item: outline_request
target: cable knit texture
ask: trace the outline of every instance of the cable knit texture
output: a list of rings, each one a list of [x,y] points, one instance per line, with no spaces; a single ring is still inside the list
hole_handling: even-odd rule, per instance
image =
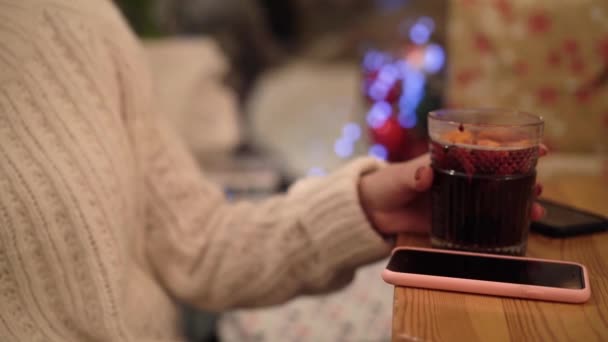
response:
[[[355,267],[386,256],[389,248],[367,222],[358,202],[357,179],[362,173],[380,167],[374,160],[362,159],[325,178],[306,179],[296,184],[288,193],[258,204],[226,204],[221,189],[207,181],[179,140],[156,117],[149,77],[139,45],[109,0],[0,0],[0,341],[182,341],[177,325],[177,303],[181,302],[209,310],[277,304],[299,294],[320,292],[338,288],[351,280]]]

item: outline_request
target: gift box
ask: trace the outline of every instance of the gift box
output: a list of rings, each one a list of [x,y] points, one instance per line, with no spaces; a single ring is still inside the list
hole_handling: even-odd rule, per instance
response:
[[[606,155],[608,148],[608,1],[578,0],[559,1],[551,0],[453,0],[450,4],[450,14],[448,28],[449,73],[447,95],[451,107],[495,107],[519,109],[543,116],[545,120],[545,142],[554,150],[569,152],[598,152]]]

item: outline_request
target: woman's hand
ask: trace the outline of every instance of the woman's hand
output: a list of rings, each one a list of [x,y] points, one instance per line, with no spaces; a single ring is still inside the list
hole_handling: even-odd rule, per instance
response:
[[[428,232],[430,228],[430,197],[429,190],[433,181],[433,174],[430,164],[430,158],[428,154],[406,162],[392,164],[378,171],[366,175],[361,178],[359,185],[360,200],[363,208],[373,226],[382,234],[389,235],[405,232]],[[538,203],[534,203],[530,215],[533,220],[539,220],[544,214],[544,210]],[[536,197],[540,195],[541,185],[536,185],[534,192]],[[540,156],[546,155],[547,149],[541,145]]]

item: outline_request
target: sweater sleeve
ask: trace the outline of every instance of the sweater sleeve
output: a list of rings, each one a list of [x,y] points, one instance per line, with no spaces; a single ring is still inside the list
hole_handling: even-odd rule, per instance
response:
[[[116,65],[122,113],[139,166],[137,172],[143,184],[141,202],[145,204],[146,227],[137,246],[142,245],[151,271],[168,293],[178,300],[208,310],[219,310],[235,307],[268,305],[284,301],[298,294],[326,291],[345,285],[352,277],[357,266],[377,260],[387,255],[390,247],[369,224],[360,206],[358,195],[358,179],[362,173],[377,169],[382,164],[372,159],[358,160],[327,178],[303,180],[290,189],[286,195],[278,196],[261,203],[247,203],[229,204],[218,186],[207,180],[183,144],[160,119],[142,49],[130,33],[117,25],[109,46]]]
[[[160,280],[173,296],[192,305],[209,310],[218,310],[236,307],[268,305],[282,302],[298,294],[322,292],[343,286],[351,280],[356,267],[386,257],[390,248],[378,233],[370,226],[359,204],[357,183],[361,174],[378,168],[381,164],[376,160],[365,158],[354,161],[342,169],[326,177],[303,179],[290,188],[287,194],[274,197],[260,203],[227,203],[220,189],[206,180],[180,143],[158,125],[149,127],[154,139],[147,139],[146,185],[150,203],[146,245],[149,257]]]

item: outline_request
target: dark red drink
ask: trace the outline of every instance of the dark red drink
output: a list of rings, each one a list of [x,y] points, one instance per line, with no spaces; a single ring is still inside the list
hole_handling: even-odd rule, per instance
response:
[[[523,254],[526,248],[527,234],[530,222],[529,216],[533,198],[533,190],[536,175],[535,166],[539,148],[510,146],[506,147],[456,144],[445,144],[432,142],[431,149],[433,159],[434,179],[432,190],[432,231],[431,236],[433,245],[447,248],[508,254]]]
[[[477,252],[525,255],[536,173],[535,169],[543,130],[543,121],[541,117],[516,110],[486,109],[448,109],[431,112],[428,117],[428,129],[431,140],[431,152],[434,180],[431,193],[432,201],[432,219],[431,242],[434,247],[466,250]]]

